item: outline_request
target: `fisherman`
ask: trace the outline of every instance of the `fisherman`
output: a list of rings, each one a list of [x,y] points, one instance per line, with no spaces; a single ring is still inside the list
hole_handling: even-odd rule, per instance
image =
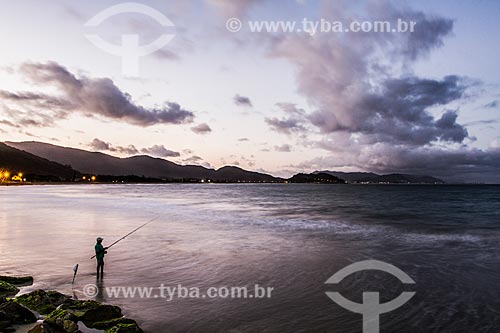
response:
[[[103,239],[102,237],[98,237],[96,240],[97,242],[95,246],[95,250],[97,262],[97,278],[99,278],[99,276],[103,277],[104,261],[104,255],[107,254],[107,247],[103,247],[102,243]]]

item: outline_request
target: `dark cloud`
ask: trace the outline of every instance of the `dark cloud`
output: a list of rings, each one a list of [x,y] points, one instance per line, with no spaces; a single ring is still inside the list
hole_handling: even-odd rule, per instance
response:
[[[276,146],[275,145],[274,150],[280,152],[291,152],[292,150],[291,146],[288,144],[282,144],[284,145]]]
[[[436,120],[427,110],[432,107],[440,106],[461,98],[465,89],[461,79],[455,76],[450,76],[440,80],[419,79],[415,77],[387,80],[383,85],[380,92],[376,94],[366,93],[349,108],[353,112],[347,117],[340,119],[330,112],[326,111],[318,111],[308,116],[312,123],[326,133],[345,130],[344,131],[360,133],[368,136],[372,142],[381,142],[404,143],[416,145],[424,145],[434,141],[462,142],[468,135],[467,131],[463,126],[456,123],[457,116],[455,112],[447,110]]]
[[[492,149],[485,150],[463,147],[453,148],[429,147],[418,147],[398,146],[380,143],[372,146],[354,147],[346,148],[340,153],[330,156],[319,157],[291,167],[310,170],[333,170],[347,166],[355,169],[380,173],[400,173],[435,176],[450,182],[475,182],[500,183],[500,150],[492,144]]]
[[[241,96],[238,94],[236,94],[233,98],[234,103],[239,106],[251,107],[253,106],[251,101],[248,97],[242,96]]]
[[[133,145],[129,145],[125,147],[123,146],[119,146],[113,147],[112,151],[118,152],[124,154],[131,155],[135,155],[139,154],[139,152],[137,148]]]
[[[154,145],[154,146],[147,148],[145,148],[141,149],[141,152],[155,156],[162,157],[179,157],[181,153],[173,151],[166,148],[162,145]]]
[[[154,52],[153,55],[160,59],[165,60],[176,60],[174,61],[180,60],[180,56],[176,53],[172,51],[164,49],[161,49]]]
[[[195,126],[191,128],[192,131],[197,134],[206,134],[211,132],[212,130],[209,125],[205,123],[201,123],[201,124]]]
[[[166,102],[162,107],[146,108],[138,105],[133,102],[130,95],[120,90],[111,79],[103,78],[91,78],[82,75],[78,77],[70,72],[64,67],[54,62],[43,63],[26,63],[19,68],[22,75],[33,83],[56,88],[60,95],[56,96],[30,92],[12,92],[0,91],[0,102],[5,101],[14,102],[21,114],[17,114],[15,119],[32,119],[32,123],[25,123],[26,125],[39,126],[50,126],[54,120],[65,118],[74,111],[90,117],[99,116],[110,119],[118,120],[140,126],[151,126],[157,124],[180,124],[192,122],[195,114],[182,108],[179,104],[172,102]]]
[[[88,144],[88,146],[97,151],[107,151],[130,155],[135,155],[139,153],[138,149],[133,145],[130,145],[126,147],[122,146],[115,146],[108,142],[106,142],[97,138],[94,138],[93,141]]]
[[[277,103],[276,105],[280,111],[286,114],[286,116],[281,118],[274,117],[270,118],[265,118],[265,122],[269,125],[271,129],[279,133],[287,134],[291,134],[301,132],[306,130],[306,127],[304,125],[306,122],[306,113],[302,108],[297,108],[295,104],[291,103]]]
[[[89,143],[89,146],[94,149],[99,151],[106,150],[110,150],[111,146],[111,144],[103,141],[97,138],[94,138],[92,142]]]
[[[310,123],[325,134],[342,131],[364,136],[367,142],[387,142],[423,145],[438,141],[461,142],[467,135],[466,129],[456,122],[456,117],[444,109],[440,118],[435,119],[431,113],[437,107],[443,107],[462,98],[469,84],[466,79],[451,75],[439,80],[422,78],[411,75],[394,75],[399,72],[406,72],[416,60],[426,55],[433,49],[442,45],[445,37],[451,34],[454,21],[444,18],[427,16],[423,13],[410,10],[401,10],[389,4],[371,5],[367,13],[379,20],[394,22],[399,18],[416,21],[415,32],[394,34],[366,33],[346,35],[319,34],[314,38],[299,34],[285,34],[274,36],[271,40],[271,56],[288,59],[296,67],[298,91],[305,95],[316,111],[306,115],[293,105],[283,104],[282,109],[289,109],[289,115],[284,118],[269,118],[265,121],[275,130],[286,134],[302,130]],[[346,19],[353,19],[348,12]],[[340,10],[336,15],[343,15]]]
[[[495,101],[492,101],[484,105],[484,107],[489,108],[498,108],[500,105],[498,100],[493,100]]]
[[[280,119],[276,118],[266,118],[265,121],[272,129],[280,133],[289,134],[293,133],[294,132],[300,131],[305,129],[303,125],[301,124],[301,120],[292,118],[284,118]]]
[[[184,162],[182,163],[189,165],[199,165],[203,166],[207,168],[211,168],[212,167],[211,164],[203,160],[204,159],[198,156],[194,155],[181,161]]]

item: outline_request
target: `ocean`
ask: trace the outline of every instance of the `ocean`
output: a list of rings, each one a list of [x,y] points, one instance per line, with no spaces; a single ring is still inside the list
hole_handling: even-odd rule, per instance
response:
[[[327,296],[326,292],[338,292],[354,302],[363,303],[363,292],[380,292],[380,302],[390,301],[403,292],[416,292],[411,299],[396,309],[380,315],[380,332],[499,332],[500,325],[500,186],[471,185],[346,185],[296,184],[216,184],[96,185],[73,185],[0,187],[0,274],[28,274],[34,276],[35,284],[22,290],[26,292],[39,288],[52,289],[83,299],[90,298],[87,289],[95,285],[99,293],[95,298],[121,307],[127,316],[136,319],[146,332],[362,332],[363,316],[339,305]],[[403,283],[389,273],[377,270],[367,270],[351,274],[337,284],[324,283],[334,274],[348,265],[365,260],[378,260],[395,266],[407,274],[415,283]],[[96,236],[103,236],[105,247],[156,216],[155,220],[110,248],[105,259],[105,275],[102,281],[95,279],[95,260],[91,260]],[[152,288],[154,295],[109,294],[121,288]],[[234,297],[222,293],[234,287],[247,287],[253,297]],[[73,266],[79,263],[75,285],[71,284]],[[203,297],[211,288],[219,293],[216,297]],[[161,288],[167,288],[170,297],[156,293]],[[257,291],[273,291],[262,296]]]

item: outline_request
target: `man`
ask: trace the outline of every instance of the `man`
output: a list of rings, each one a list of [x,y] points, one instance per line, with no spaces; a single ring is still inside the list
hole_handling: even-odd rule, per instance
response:
[[[98,237],[96,240],[97,242],[95,246],[95,250],[97,262],[97,278],[99,278],[99,276],[103,277],[104,261],[104,255],[107,254],[107,247],[103,247],[102,243],[103,239],[102,237]]]

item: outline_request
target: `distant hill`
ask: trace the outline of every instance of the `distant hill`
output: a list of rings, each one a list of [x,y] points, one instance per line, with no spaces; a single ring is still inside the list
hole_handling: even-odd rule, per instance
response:
[[[395,173],[393,174],[381,175],[373,173],[365,172],[348,172],[326,171],[316,171],[315,174],[324,173],[332,175],[343,179],[351,183],[392,183],[433,184],[441,184],[446,182],[438,178],[430,176],[424,175],[419,175],[399,174]]]
[[[272,182],[280,179],[266,174],[248,171],[234,166],[227,166],[216,170],[194,165],[179,165],[170,161],[145,155],[136,156],[125,158],[121,158],[98,152],[91,152],[84,150],[58,146],[34,141],[32,142],[5,142],[10,146],[33,154],[61,164],[68,165],[82,173],[100,175],[123,176],[133,175],[163,179],[210,179],[221,182],[235,182],[239,181],[248,182]]]
[[[78,173],[70,167],[36,156],[27,152],[16,149],[3,143],[0,143],[0,168],[10,171],[12,174],[16,174],[20,172],[29,180],[34,180],[47,181],[51,180],[64,181],[71,181]]]
[[[315,173],[309,174],[299,173],[288,179],[288,182],[293,183],[330,183],[341,184],[345,183],[345,180],[339,178],[333,175],[326,173]]]

